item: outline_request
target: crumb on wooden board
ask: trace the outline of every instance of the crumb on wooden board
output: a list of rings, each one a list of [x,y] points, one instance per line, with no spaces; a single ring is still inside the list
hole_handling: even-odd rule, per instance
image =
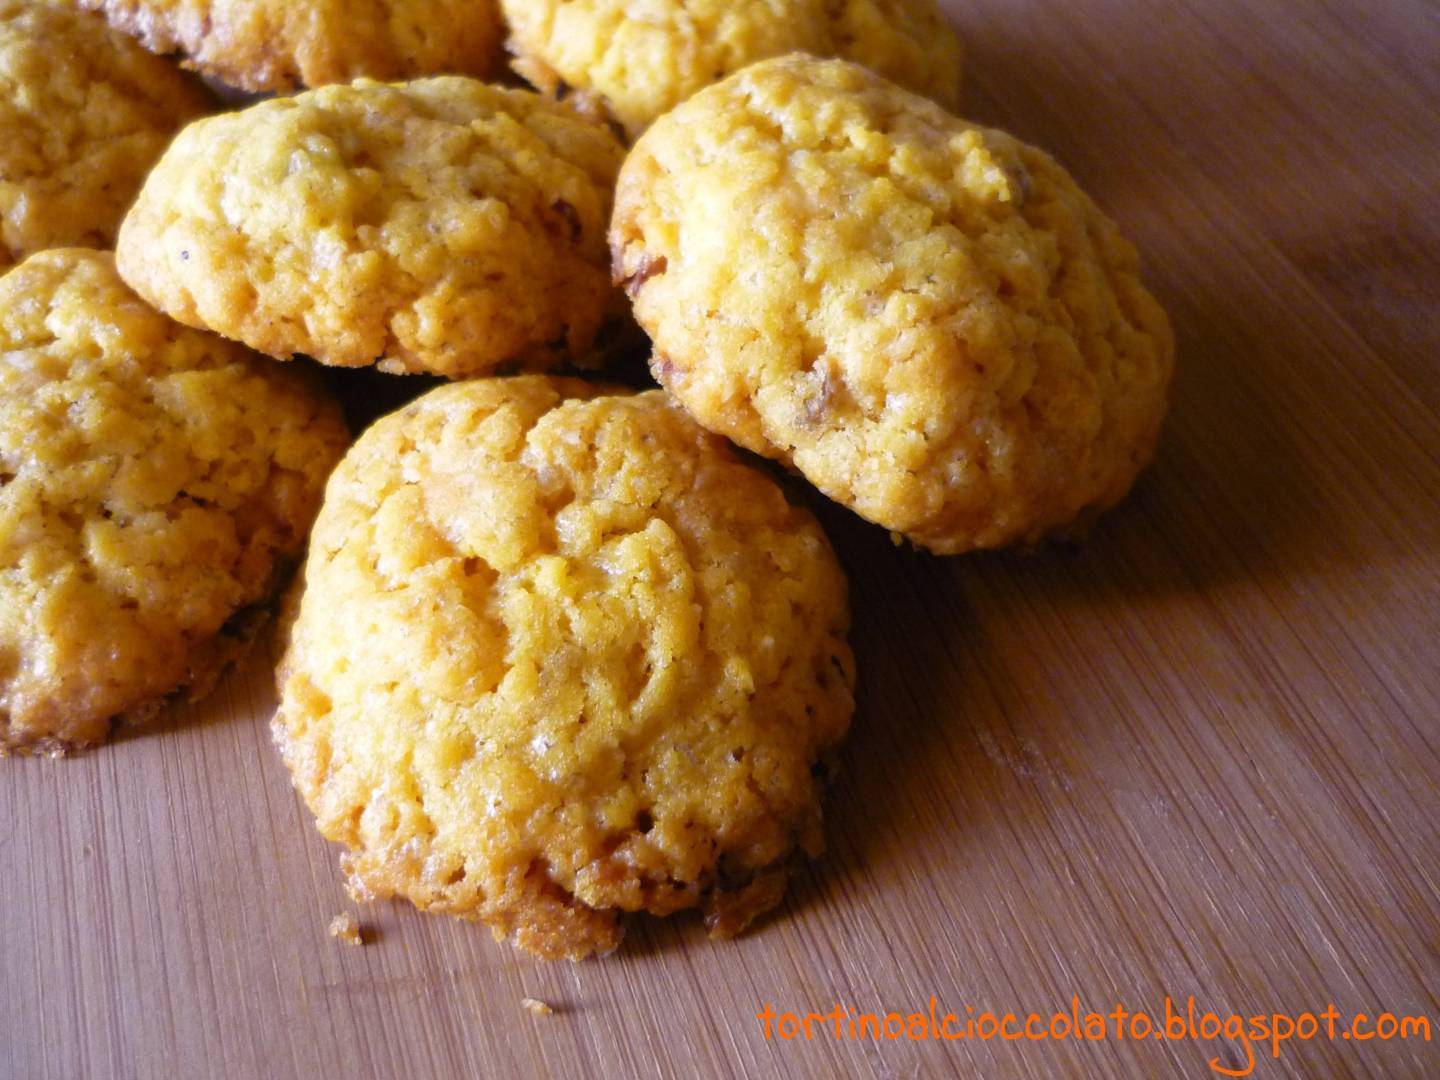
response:
[[[364,938],[361,929],[353,915],[347,912],[338,913],[331,921],[328,930],[330,936],[344,941],[352,945],[364,945]]]

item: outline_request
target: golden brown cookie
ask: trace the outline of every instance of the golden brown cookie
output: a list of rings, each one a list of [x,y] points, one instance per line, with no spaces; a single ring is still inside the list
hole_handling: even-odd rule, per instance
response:
[[[702,425],[760,453],[792,465],[832,499],[940,554],[1037,540],[1119,501],[1151,456],[1164,414],[1174,349],[1167,317],[1140,282],[1138,256],[1112,223],[1049,156],[999,131],[976,127],[852,64],[796,56],[760,63],[693,98],[652,127],[630,153],[620,178],[611,233],[616,272],[634,297],[637,318],[654,341],[653,371]]]
[[[120,221],[148,171],[177,130],[205,111],[212,102],[201,83],[107,26],[100,18],[40,0],[0,0],[0,269],[40,249],[68,246],[112,247]]]
[[[754,62],[794,51],[849,58],[953,109],[959,104],[962,47],[934,0],[654,0],[638,5],[627,0],[500,0],[511,31],[510,48],[517,53],[516,70],[548,93],[570,87],[595,100],[634,137],[658,117],[703,87]]]
[[[326,475],[348,441],[338,410],[298,368],[284,368],[219,338],[179,326],[145,305],[118,279],[111,254],[72,248],[38,253],[0,277],[0,751],[56,753],[101,742],[115,717],[142,718],[182,686],[203,693],[255,623],[255,607],[270,598],[281,567],[302,548]]]
[[[182,53],[188,65],[232,85],[250,91],[286,91],[367,77],[379,79],[404,79],[437,74],[491,75],[498,67],[502,32],[497,0],[77,0],[83,6],[103,13],[111,24],[138,38],[153,53]]]
[[[497,935],[541,956],[577,958],[613,948],[621,937],[620,912],[666,913],[699,906],[716,933],[731,934],[780,900],[792,860],[822,849],[817,761],[844,736],[852,710],[853,674],[845,580],[818,524],[767,478],[699,428],[661,392],[616,396],[574,380],[524,376],[442,386],[367,430],[335,472],[317,523],[280,681],[274,736],[324,836],[350,848],[346,864],[356,896],[401,894],[419,906],[485,921]]]
[[[328,364],[465,377],[503,365],[545,366],[587,349],[617,296],[610,285],[605,230],[622,149],[607,129],[531,92],[494,87],[457,76],[393,85],[365,81],[328,87],[201,121],[182,132],[151,174],[122,228],[116,255],[121,273],[136,291],[181,323],[210,329],[281,359],[300,352]]]

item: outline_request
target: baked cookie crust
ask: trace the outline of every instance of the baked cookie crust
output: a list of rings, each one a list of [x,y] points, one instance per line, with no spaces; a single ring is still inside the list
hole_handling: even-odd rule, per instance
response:
[[[399,84],[368,81],[327,87],[200,121],[181,132],[154,170],[122,226],[117,252],[119,271],[139,294],[182,323],[213,330],[279,359],[304,353],[326,364],[460,377],[486,373],[500,366],[543,368],[586,351],[617,298],[609,280],[605,230],[622,149],[608,129],[530,91],[495,87],[459,76]]]
[[[368,77],[391,81],[445,73],[483,77],[493,74],[499,64],[502,29],[496,0],[77,0],[82,6],[103,14],[112,25],[140,40],[152,53],[181,55],[188,66],[248,92],[287,91]]]
[[[110,253],[62,248],[36,254],[0,278],[0,751],[59,753],[103,742],[115,717],[143,719],[181,687],[200,693],[243,647],[285,564],[301,550],[328,472],[348,442],[338,409],[299,369],[284,368],[219,338],[179,326],[142,303],[117,277]]]
[[[541,956],[577,958],[615,948],[621,936],[620,912],[702,909],[714,933],[731,934],[780,900],[792,861],[822,849],[818,765],[844,735],[853,711],[846,581],[817,522],[722,441],[702,431],[660,391],[617,396],[576,380],[523,376],[469,381],[436,389],[369,429],[336,470],[316,526],[279,683],[275,739],[323,835],[350,849],[344,860],[356,897],[403,895],[420,907],[483,920],[497,935]]]
[[[621,172],[611,233],[616,274],[634,298],[636,317],[654,341],[653,372],[703,426],[794,467],[833,500],[939,554],[1031,542],[1073,527],[1120,500],[1152,455],[1166,407],[1175,351],[1168,319],[1140,280],[1137,251],[1051,157],[1001,132],[975,126],[853,64],[794,56],[760,63],[699,94],[657,123],[638,141]]]
[[[200,81],[149,53],[95,16],[38,0],[0,0],[0,270],[39,250],[71,246],[112,248],[121,219],[150,169],[176,131],[214,105]]]
[[[952,109],[959,106],[962,53],[960,43],[934,0],[654,0],[639,6],[626,0],[500,0],[511,31],[510,49],[517,54],[516,70],[548,93],[566,87],[594,100],[634,137],[661,115],[702,88],[754,62],[794,51],[853,59]]]

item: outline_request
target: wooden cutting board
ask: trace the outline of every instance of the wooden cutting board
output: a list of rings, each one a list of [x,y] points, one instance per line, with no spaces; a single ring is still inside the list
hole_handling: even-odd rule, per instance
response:
[[[171,722],[75,760],[0,762],[0,1075],[7,1077],[345,1077],[739,1075],[1211,1076],[1246,1064],[1242,1039],[983,1040],[906,1040],[766,1037],[757,1012],[925,1011],[1005,1014],[1135,1010],[1161,1014],[1165,997],[1223,1016],[1336,1010],[1427,1015],[1433,1041],[1314,1039],[1258,1048],[1255,1077],[1440,1076],[1440,303],[1440,13],[1422,0],[1083,0],[969,0],[948,5],[968,45],[968,112],[1053,150],[1143,248],[1152,284],[1175,318],[1182,357],[1172,417],[1156,466],[1083,548],[943,560],[894,549],[885,535],[834,510],[825,519],[853,581],[861,701],[841,781],[829,802],[830,854],[799,878],[783,908],[740,941],[712,944],[694,919],[636,923],[623,950],[605,961],[545,965],[492,942],[483,929],[389,904],[354,907],[268,741],[271,650]],[[325,927],[340,910],[354,910],[374,940],[360,949],[331,940]],[[555,1006],[548,1017],[521,1008],[527,995]]]

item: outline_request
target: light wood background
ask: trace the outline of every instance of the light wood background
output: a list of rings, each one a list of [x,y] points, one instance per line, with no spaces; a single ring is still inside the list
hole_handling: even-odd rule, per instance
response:
[[[636,924],[623,951],[600,963],[542,965],[494,943],[483,929],[387,904],[355,910],[268,742],[269,652],[169,725],[75,760],[0,762],[0,1075],[7,1077],[348,1077],[742,1075],[1212,1076],[1206,1061],[1241,1062],[1238,1043],[766,1043],[756,1010],[917,1009],[1056,1011],[1078,994],[1087,1007],[1159,1010],[1166,994],[1221,1012],[1390,1011],[1428,1014],[1435,1042],[1295,1042],[1253,1075],[1440,1077],[1440,214],[1440,13],[1421,0],[1049,0],[967,0],[949,6],[967,42],[970,114],[1051,148],[1137,240],[1178,329],[1182,362],[1171,423],[1155,468],[1082,549],[943,560],[893,550],[885,535],[832,511],[826,519],[852,577],[862,697],[843,777],[828,806],[832,852],[799,879],[781,911],[738,942],[710,943],[695,920]],[[326,937],[330,916],[353,908],[376,940],[354,949]],[[556,1015],[536,1019],[519,1006],[527,994],[554,1004]]]

